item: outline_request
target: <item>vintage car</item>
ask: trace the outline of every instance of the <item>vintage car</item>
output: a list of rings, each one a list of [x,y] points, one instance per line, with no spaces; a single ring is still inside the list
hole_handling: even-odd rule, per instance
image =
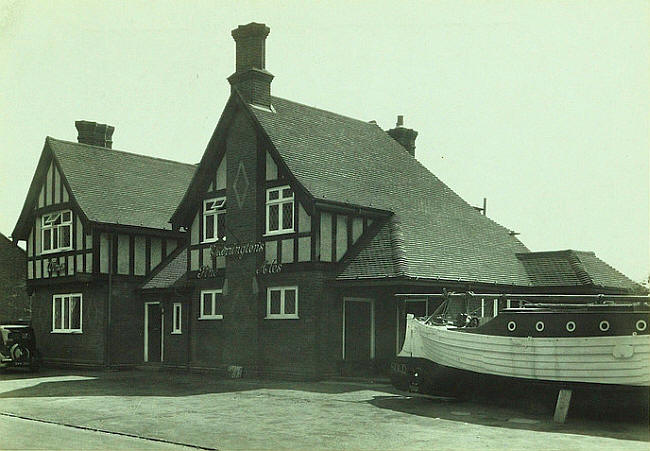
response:
[[[19,367],[26,368],[33,372],[38,371],[40,364],[40,355],[35,344],[34,332],[32,328],[25,324],[0,324],[0,369]]]

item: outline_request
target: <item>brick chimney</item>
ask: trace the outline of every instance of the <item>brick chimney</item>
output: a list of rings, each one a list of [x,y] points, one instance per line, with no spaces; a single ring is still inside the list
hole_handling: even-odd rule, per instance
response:
[[[387,131],[387,133],[408,151],[411,156],[415,157],[415,142],[418,132],[412,129],[404,128],[404,122],[403,115],[398,115],[397,120],[396,127]]]
[[[100,124],[95,122],[81,120],[83,121],[76,121],[75,126],[78,132],[78,141],[79,143],[103,147],[108,148],[112,148],[112,135],[115,127],[104,124]]]
[[[270,85],[274,75],[265,70],[265,40],[271,30],[265,25],[253,22],[247,25],[241,25],[231,33],[236,43],[236,72],[228,78],[232,88],[237,90],[242,96],[246,102],[270,108],[271,103]]]

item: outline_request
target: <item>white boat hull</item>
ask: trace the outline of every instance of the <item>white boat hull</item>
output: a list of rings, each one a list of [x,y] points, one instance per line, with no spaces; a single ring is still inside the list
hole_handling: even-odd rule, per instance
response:
[[[603,336],[589,337],[516,337],[489,335],[463,332],[443,326],[427,325],[409,316],[404,345],[397,357],[422,358],[443,366],[481,374],[547,381],[588,383],[650,387],[650,335]]]

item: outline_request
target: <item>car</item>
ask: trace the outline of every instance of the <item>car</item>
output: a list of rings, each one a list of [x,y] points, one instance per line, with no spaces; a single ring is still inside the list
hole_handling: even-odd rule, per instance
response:
[[[18,368],[26,368],[33,372],[39,371],[40,366],[40,354],[36,347],[34,331],[28,324],[0,324],[0,369],[20,367]]]

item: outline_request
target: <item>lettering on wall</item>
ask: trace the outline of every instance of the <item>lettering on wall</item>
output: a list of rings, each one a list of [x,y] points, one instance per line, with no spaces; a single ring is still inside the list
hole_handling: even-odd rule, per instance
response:
[[[240,258],[244,255],[249,254],[263,253],[265,249],[264,243],[260,242],[247,242],[249,243],[238,244],[231,246],[225,246],[221,243],[215,243],[210,247],[211,251],[212,258],[230,256],[236,256]]]
[[[270,262],[265,261],[256,271],[256,275],[276,274],[282,272],[282,264],[278,263],[275,259]]]
[[[216,274],[215,269],[207,265],[202,265],[204,266],[201,266],[197,273],[196,278],[199,279],[207,279],[216,277]]]

